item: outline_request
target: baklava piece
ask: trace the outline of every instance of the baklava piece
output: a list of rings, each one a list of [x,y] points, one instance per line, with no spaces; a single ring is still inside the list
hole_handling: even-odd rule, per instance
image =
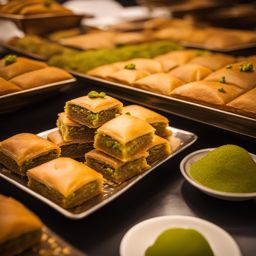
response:
[[[90,91],[87,96],[80,97],[67,102],[65,107],[65,111],[68,117],[77,122],[83,125],[85,125],[91,128],[97,128],[102,125],[106,122],[114,118],[116,115],[121,113],[123,104],[116,99],[106,95],[104,92],[99,93],[94,91]]]
[[[253,89],[243,94],[229,103],[228,102],[227,106],[232,108],[239,112],[245,112],[250,114],[255,117],[256,117],[256,88]]]
[[[12,83],[0,77],[0,96],[7,94],[17,92],[22,90],[19,87]]]
[[[64,141],[68,142],[69,141],[78,140],[82,140],[88,142],[93,142],[96,129],[85,126],[73,121],[69,118],[65,112],[63,112],[58,115],[57,124],[57,126],[59,129]]]
[[[188,64],[184,65],[174,69],[175,70],[170,71],[170,74],[187,83],[195,81],[198,81],[203,79],[207,76],[211,74],[213,72],[208,68],[200,65],[194,64]]]
[[[23,205],[19,202],[12,198],[0,195],[0,225],[1,229],[0,236],[0,255],[5,256],[17,255],[31,248],[39,243],[41,239],[43,225],[39,218],[33,213]]]
[[[33,71],[47,67],[47,64],[46,64],[42,62],[33,60],[26,58],[21,57],[17,57],[14,55],[7,55],[1,60],[0,61],[0,77],[2,77],[7,80],[9,80],[24,73]]]
[[[122,161],[114,158],[104,153],[99,150],[92,150],[86,154],[86,164],[90,167],[103,174],[103,176],[105,179],[115,183],[120,184],[133,177],[141,173],[148,168],[147,162],[146,161],[146,157],[149,155],[145,152],[138,154],[133,158],[128,161]]]
[[[139,118],[146,121],[147,122],[152,126],[155,128],[155,134],[160,135],[158,136],[164,137],[170,135],[170,133],[167,129],[169,124],[169,120],[167,118],[160,114],[144,107],[137,105],[129,105],[124,107],[122,113],[125,114],[131,115],[135,117]]]
[[[8,170],[12,171],[20,175],[25,176],[28,169],[32,168],[43,163],[51,160],[60,156],[60,149],[58,146],[51,142],[36,135],[28,133],[20,133],[9,138],[5,140],[0,143],[0,163],[5,166]]]
[[[238,63],[234,64],[230,64],[221,69],[214,72],[205,79],[205,80],[212,81],[219,81],[223,83],[226,83],[235,85],[245,90],[249,90],[253,88],[256,84],[256,62],[243,62],[245,61]]]
[[[48,67],[34,71],[28,72],[21,75],[17,76],[10,80],[13,83],[17,85],[23,89],[28,89],[40,86],[46,85],[57,82],[68,80],[73,78],[69,73],[61,69],[54,67]]]
[[[235,57],[231,56],[232,55],[219,54],[215,53],[217,54],[211,54],[207,55],[199,56],[191,60],[189,63],[193,64],[197,64],[208,68],[212,70],[216,70],[221,68],[225,66],[235,62],[236,61]]]
[[[102,175],[84,164],[70,158],[64,158],[62,157],[48,162],[29,170],[28,173],[28,180],[29,178],[28,186],[32,189],[56,203],[64,208],[72,208],[76,206],[80,205],[86,201],[102,193],[103,189],[103,180]]]
[[[93,142],[90,142],[83,140],[78,139],[66,142],[63,138],[58,130],[56,131],[54,131],[49,134],[48,135],[47,139],[58,146],[61,150],[61,157],[65,157],[76,158],[76,159],[84,157],[84,154],[88,152],[93,149]]]
[[[152,142],[148,148],[147,151],[149,154],[147,158],[146,159],[148,164],[151,165],[152,165],[164,159],[169,155],[171,154],[171,148],[170,144],[168,140],[163,138],[156,135],[155,135]]]
[[[171,91],[177,87],[183,84],[183,82],[177,78],[167,73],[157,73],[145,77],[138,80],[133,84],[135,87],[154,92],[159,93],[165,95],[170,95]]]
[[[103,151],[103,152],[123,161],[127,161],[132,158],[137,154],[145,151],[152,141],[155,129],[145,121],[136,117],[129,115],[124,114],[113,119],[106,123],[98,129],[95,137],[94,146],[95,148]]]
[[[183,97],[195,100],[196,101],[200,101],[211,104],[223,106],[224,105],[238,96],[243,93],[243,90],[233,85],[224,84],[219,82],[206,81],[204,80],[202,81],[194,82],[183,85],[177,88],[172,92],[172,96]]]

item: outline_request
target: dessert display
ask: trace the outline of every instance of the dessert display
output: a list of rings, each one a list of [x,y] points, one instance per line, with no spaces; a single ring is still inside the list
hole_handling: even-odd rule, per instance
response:
[[[208,188],[218,191],[236,193],[251,193],[256,192],[256,163],[248,152],[244,149],[238,146],[234,145],[225,145],[211,151],[205,156],[193,163],[190,168],[189,173],[190,177],[195,181]]]
[[[54,160],[48,162],[36,167],[29,170],[27,175],[29,180],[28,185],[29,187],[50,199],[60,205],[64,208],[71,208],[81,204],[86,201],[97,195],[101,194],[103,190],[103,182],[102,175],[98,173],[89,167],[70,158],[61,157]]]
[[[16,255],[21,253],[27,250],[40,243],[42,233],[42,229],[43,225],[40,219],[33,213],[23,205],[14,199],[13,198],[0,195],[0,224],[1,228],[0,237],[0,254],[4,256],[12,255]]]
[[[146,249],[145,256],[163,256],[167,255],[192,256],[202,255],[207,256],[214,256],[214,253],[209,243],[203,235],[198,231],[194,229],[188,228],[171,228],[164,231],[158,236],[153,244]]]
[[[7,169],[20,175],[25,176],[28,169],[29,169],[58,157],[59,157],[60,153],[60,148],[56,145],[51,142],[36,135],[28,133],[21,133],[10,137],[2,141],[0,145],[0,163],[6,167]]]

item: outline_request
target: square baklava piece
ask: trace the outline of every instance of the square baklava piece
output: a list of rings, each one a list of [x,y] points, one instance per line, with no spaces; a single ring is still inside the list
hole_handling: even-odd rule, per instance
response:
[[[152,126],[145,121],[136,117],[129,115],[122,115],[113,119],[106,123],[98,129],[96,134],[94,143],[94,147],[122,161],[126,161],[132,158],[137,154],[145,151],[152,141],[155,130]]]
[[[156,135],[155,135],[152,142],[148,148],[147,151],[149,154],[147,158],[146,159],[148,164],[151,165],[155,164],[160,161],[167,157],[167,156],[171,154],[171,147],[170,142],[166,139],[163,138]]]
[[[70,158],[61,157],[48,162],[29,170],[28,173],[28,180],[29,178],[28,186],[32,189],[56,203],[64,208],[72,208],[76,206],[80,205],[86,201],[102,193],[103,189],[103,180],[102,175],[84,164]]]
[[[156,129],[155,134],[156,134],[162,137],[166,137],[166,136],[170,135],[170,131],[167,129],[169,124],[169,120],[165,117],[151,110],[141,106],[137,105],[128,105],[130,106],[125,106],[123,109],[123,114],[129,114],[136,117],[146,121]]]
[[[19,255],[23,252],[31,248],[39,243],[41,239],[43,225],[39,218],[23,205],[14,199],[0,195],[0,255],[4,256]]]
[[[114,118],[116,115],[121,113],[123,104],[116,99],[106,95],[103,91],[99,93],[95,91],[90,91],[88,95],[71,100],[66,103],[65,110],[66,113],[69,118],[83,125],[85,125],[91,128],[98,128],[106,122]]]
[[[92,150],[86,154],[86,164],[97,171],[103,174],[103,177],[111,182],[115,183],[120,184],[129,179],[141,173],[148,168],[146,157],[149,155],[145,152],[138,154],[132,159],[128,161],[122,161],[112,157],[106,154],[99,150]]]
[[[9,138],[5,140],[0,143],[0,163],[5,166],[8,170],[12,171],[20,175],[25,176],[28,169],[32,168],[43,163],[51,160],[60,156],[60,149],[58,146],[51,142],[36,135],[28,133],[20,133]]]
[[[80,123],[75,122],[69,118],[68,117],[66,113],[63,112],[58,115],[57,124],[57,126],[59,129],[64,141],[83,140],[83,141],[92,142],[94,139],[94,137],[96,129],[94,128],[90,128],[84,125],[78,124]]]
[[[85,153],[86,153],[92,150],[93,148],[93,141],[88,142],[87,140],[77,140],[79,139],[68,141],[64,141],[64,140],[59,130],[57,130],[48,134],[47,139],[55,144],[60,147],[61,151],[61,157],[79,158],[83,158]]]

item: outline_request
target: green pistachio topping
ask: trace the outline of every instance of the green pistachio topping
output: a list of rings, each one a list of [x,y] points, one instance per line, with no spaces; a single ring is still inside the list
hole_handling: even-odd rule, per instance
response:
[[[43,4],[44,6],[49,8],[52,4],[53,2],[53,0],[44,0]]]
[[[131,113],[130,112],[126,112],[125,115],[131,115]]]
[[[125,65],[124,69],[135,70],[136,69],[136,65],[134,63],[130,63],[126,65]]]
[[[226,83],[225,76],[222,76],[219,80],[220,83]]]
[[[100,92],[100,93],[96,91],[91,91],[88,93],[88,97],[91,98],[105,98],[106,94],[105,92]]]
[[[231,64],[227,64],[229,65],[226,65],[226,69],[232,69],[232,65]]]
[[[5,65],[9,65],[15,63],[17,60],[17,56],[15,55],[8,55],[4,57],[4,61]]]
[[[225,89],[223,88],[219,88],[218,91],[222,93],[226,93]]]
[[[253,72],[254,71],[254,67],[252,63],[248,63],[244,64],[241,64],[239,67],[240,72]]]

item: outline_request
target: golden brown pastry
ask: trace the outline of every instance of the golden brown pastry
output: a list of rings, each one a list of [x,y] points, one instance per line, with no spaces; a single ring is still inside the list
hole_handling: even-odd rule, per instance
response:
[[[67,72],[61,69],[54,67],[48,67],[34,71],[28,72],[21,75],[17,76],[9,81],[17,85],[23,89],[28,89],[53,83],[71,79],[74,77]]]
[[[118,33],[114,38],[114,43],[117,45],[137,44],[146,42],[150,40],[150,34],[146,33],[138,32],[126,32],[124,33]]]
[[[157,73],[142,78],[138,80],[133,84],[134,86],[145,90],[154,92],[159,93],[165,95],[170,95],[172,90],[179,86],[183,84],[185,82],[183,82],[174,76],[170,74],[166,73]]]
[[[19,87],[12,83],[0,77],[0,96],[5,95],[7,94],[17,92],[22,90]]]
[[[198,101],[200,101],[211,104],[223,106],[224,105],[238,96],[243,93],[243,90],[233,85],[230,85],[218,82],[207,81],[203,80],[203,81],[194,82],[183,85],[177,88],[172,92],[172,96],[184,97]]]

